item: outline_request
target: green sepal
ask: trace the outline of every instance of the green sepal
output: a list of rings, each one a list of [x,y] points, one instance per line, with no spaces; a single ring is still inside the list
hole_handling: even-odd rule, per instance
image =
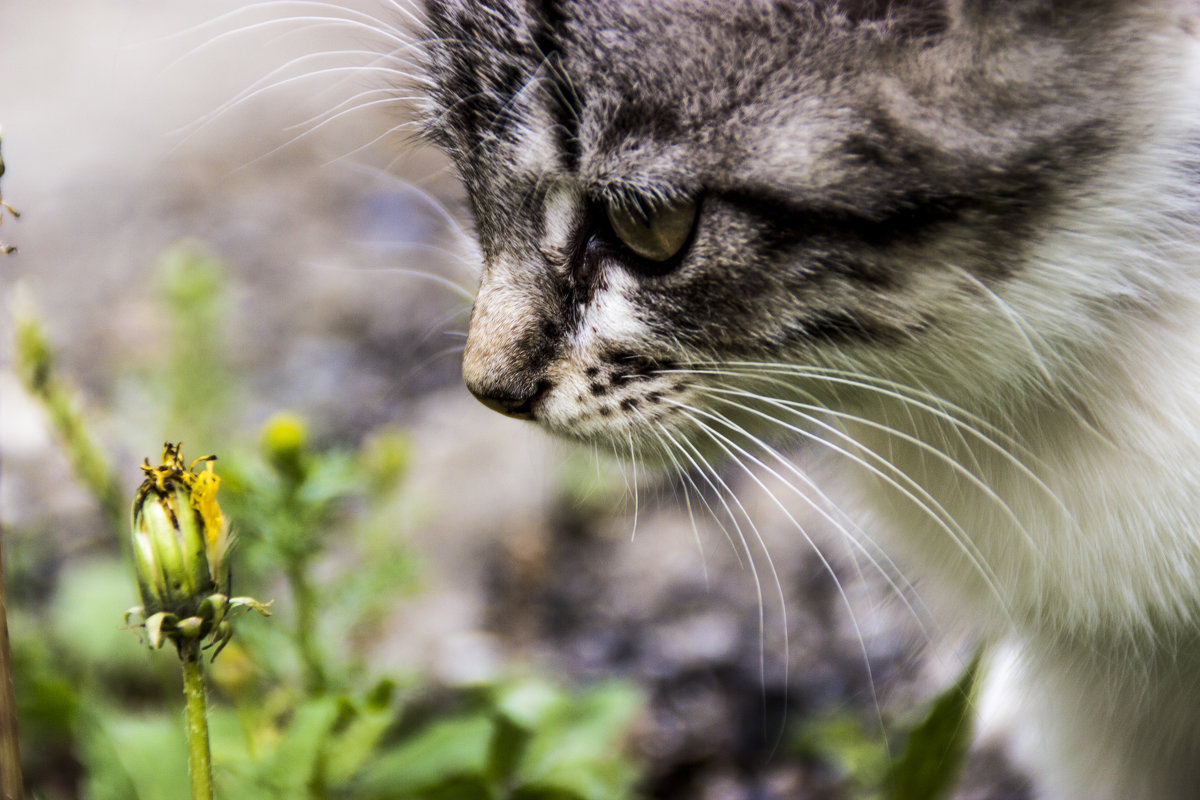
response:
[[[226,620],[221,622],[213,629],[211,638],[208,647],[216,646],[210,657],[210,663],[216,658],[233,637],[233,626]]]
[[[144,623],[150,647],[155,650],[160,649],[164,641],[175,629],[177,619],[174,615],[167,612],[159,612],[147,618]]]
[[[274,601],[270,601],[264,603],[248,596],[240,596],[229,599],[228,604],[228,614],[236,613],[245,613],[251,610],[256,611],[262,615],[268,617],[272,616],[269,607]]]
[[[176,632],[180,638],[194,639],[203,637],[211,627],[206,621],[196,616],[192,616],[181,620],[176,624]]]
[[[229,601],[228,597],[222,594],[216,593],[205,598],[200,604],[197,611],[198,616],[215,625],[220,623],[224,618],[229,607]]]

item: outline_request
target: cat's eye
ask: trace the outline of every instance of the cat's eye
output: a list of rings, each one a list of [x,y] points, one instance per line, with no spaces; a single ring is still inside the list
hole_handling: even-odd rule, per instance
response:
[[[679,253],[689,239],[696,219],[698,204],[694,199],[684,199],[655,207],[647,211],[611,204],[607,205],[607,217],[615,235],[637,255],[654,262],[667,261]]]

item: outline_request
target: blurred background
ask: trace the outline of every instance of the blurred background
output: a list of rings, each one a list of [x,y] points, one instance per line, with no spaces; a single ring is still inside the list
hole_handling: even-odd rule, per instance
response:
[[[412,140],[389,83],[390,26],[406,26],[406,10],[380,3],[53,0],[0,7],[0,116],[4,199],[22,214],[0,226],[0,239],[19,250],[0,259],[0,512],[27,784],[38,798],[186,797],[176,656],[147,650],[120,617],[138,598],[119,546],[143,457],[156,463],[164,441],[183,441],[185,459],[218,453],[223,505],[236,530],[235,591],[274,601],[272,619],[247,618],[210,670],[218,797],[499,797],[752,799],[874,797],[892,749],[886,738],[962,668],[954,647],[932,648],[915,615],[877,576],[865,580],[852,561],[819,559],[778,506],[736,469],[724,476],[758,527],[736,530],[713,493],[629,468],[605,456],[550,441],[534,428],[487,411],[461,388],[458,363],[478,268],[460,190],[442,157]],[[81,449],[34,391],[13,343],[22,324],[42,332],[52,355],[52,380],[93,448],[92,474],[80,476]],[[1021,784],[980,752],[958,797],[1021,797]],[[815,540],[829,538],[801,509],[791,509]]]

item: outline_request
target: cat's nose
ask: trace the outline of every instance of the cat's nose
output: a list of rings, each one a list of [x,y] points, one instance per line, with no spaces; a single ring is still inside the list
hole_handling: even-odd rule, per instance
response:
[[[523,420],[535,420],[535,406],[550,389],[550,383],[543,381],[528,391],[512,390],[494,386],[479,386],[468,382],[468,388],[475,397],[487,407],[504,415]]]
[[[510,275],[484,280],[475,301],[463,353],[462,370],[464,382],[473,395],[488,407],[502,414],[522,420],[536,420],[539,404],[551,389],[551,382],[544,377],[548,352],[553,350],[536,305],[538,300],[531,288],[516,283]]]

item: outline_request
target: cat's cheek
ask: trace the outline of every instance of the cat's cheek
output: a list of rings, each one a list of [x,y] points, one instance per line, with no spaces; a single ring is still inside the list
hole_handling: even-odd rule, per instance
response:
[[[655,348],[650,327],[645,322],[636,298],[638,287],[635,279],[623,270],[609,267],[605,270],[603,288],[596,292],[581,316],[581,321],[574,334],[573,351],[579,361],[602,361],[608,352],[621,351],[640,356],[652,355]],[[596,363],[585,366],[600,366]]]

